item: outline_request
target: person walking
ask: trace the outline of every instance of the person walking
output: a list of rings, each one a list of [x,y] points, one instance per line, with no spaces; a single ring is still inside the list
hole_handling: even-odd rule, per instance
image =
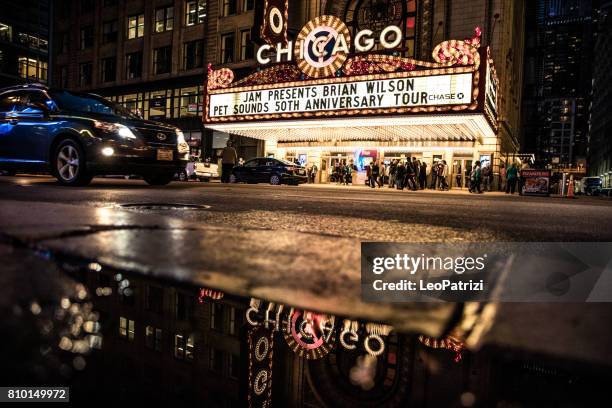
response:
[[[396,172],[396,186],[398,190],[403,190],[404,188],[405,179],[406,175],[406,169],[402,161],[400,161],[397,167]]]
[[[436,189],[438,182],[437,177],[438,171],[438,167],[439,161],[438,163],[437,161],[432,164],[431,174],[431,178],[430,189]]]
[[[471,192],[477,193],[480,194],[482,193],[481,186],[482,176],[480,164],[480,161],[476,161],[474,167],[474,168],[471,179],[472,184],[471,185]]]
[[[413,191],[417,191],[415,176],[416,173],[412,163],[411,163],[410,159],[407,159],[406,164],[406,179],[405,186]]]
[[[316,179],[318,171],[318,167],[317,166],[314,162],[311,170],[312,178],[312,182],[313,184],[316,183]]]
[[[385,179],[387,170],[387,166],[385,165],[383,161],[382,160],[379,167],[379,171],[380,173],[378,179],[378,184],[379,188],[382,188],[385,183]]]
[[[424,190],[426,187],[427,168],[427,164],[423,161],[420,165],[419,176],[419,183],[420,189]]]
[[[369,184],[371,188],[375,188],[380,174],[380,170],[379,166],[376,161],[372,161],[371,165],[370,166],[370,175]]]
[[[518,174],[518,170],[515,164],[513,162],[507,170],[506,173],[507,180],[506,181],[506,194],[514,194],[515,190],[516,190],[516,186]]]
[[[416,157],[414,157],[412,162],[412,166],[414,171],[415,187],[417,189],[421,186],[419,185],[420,173],[420,163]]]
[[[232,144],[231,140],[228,140],[226,146],[223,150],[222,155],[222,170],[221,179],[222,183],[230,183],[232,171],[237,162],[237,153]]]
[[[491,169],[489,165],[487,163],[482,169],[482,177],[484,186],[483,189],[488,192],[490,191],[491,177]]]
[[[448,175],[448,167],[445,160],[442,160],[439,165],[438,172],[438,176],[440,183],[440,189],[443,190],[448,190],[449,188],[448,184],[446,180],[446,179]]]
[[[396,176],[397,166],[397,160],[394,159],[391,163],[389,167],[389,188],[391,188],[395,187]]]

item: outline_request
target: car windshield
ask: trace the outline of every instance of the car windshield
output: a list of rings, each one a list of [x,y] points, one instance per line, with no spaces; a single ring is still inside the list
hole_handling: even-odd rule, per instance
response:
[[[138,119],[138,116],[122,106],[98,96],[89,94],[76,93],[68,91],[51,91],[50,95],[61,110],[86,113],[95,113],[134,119]]]

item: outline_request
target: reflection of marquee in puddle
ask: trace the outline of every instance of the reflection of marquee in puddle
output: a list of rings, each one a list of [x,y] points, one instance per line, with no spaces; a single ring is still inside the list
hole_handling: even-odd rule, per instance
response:
[[[295,310],[287,316],[287,329],[283,336],[291,349],[299,355],[308,359],[318,359],[327,355],[332,348],[334,343],[334,329],[335,317],[322,314],[318,314],[305,311]]]

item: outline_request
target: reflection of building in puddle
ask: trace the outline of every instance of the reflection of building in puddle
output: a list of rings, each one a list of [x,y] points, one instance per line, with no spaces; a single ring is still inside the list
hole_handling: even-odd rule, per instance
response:
[[[463,349],[463,344],[454,332],[441,339],[397,332],[388,325],[294,308],[257,299],[249,299],[218,291],[106,268],[95,263],[68,271],[93,297],[91,309],[97,311],[104,341],[101,350],[96,350],[86,358],[87,366],[71,383],[71,397],[75,400],[171,402],[176,406],[199,403],[205,406],[351,406],[489,406],[501,402],[531,401],[533,386],[542,387],[552,394],[571,377],[554,368],[558,361],[491,349],[473,353]],[[83,322],[82,328],[86,333],[91,324]],[[506,382],[508,373],[512,373],[513,382]]]

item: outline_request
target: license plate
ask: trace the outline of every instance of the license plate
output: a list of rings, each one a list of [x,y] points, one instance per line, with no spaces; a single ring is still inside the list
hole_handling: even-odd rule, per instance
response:
[[[173,150],[163,149],[158,149],[157,152],[157,160],[164,161],[172,161],[173,159]]]

